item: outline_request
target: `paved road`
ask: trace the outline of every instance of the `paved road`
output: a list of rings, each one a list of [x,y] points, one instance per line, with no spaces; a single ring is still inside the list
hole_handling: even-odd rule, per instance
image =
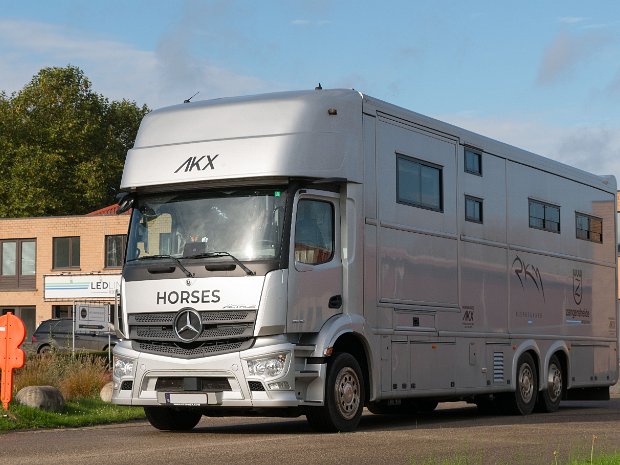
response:
[[[558,463],[566,463],[568,456],[589,456],[592,439],[595,434],[595,451],[620,451],[620,397],[607,402],[564,402],[559,412],[552,414],[536,414],[525,417],[480,416],[475,408],[463,403],[444,403],[432,414],[411,417],[364,414],[358,432],[343,434],[318,434],[309,429],[303,417],[295,419],[243,418],[204,418],[195,430],[188,433],[158,432],[144,422],[76,429],[14,432],[0,435],[0,465],[47,464],[79,465],[111,464],[242,464],[246,465],[303,464],[427,464],[429,459],[455,459],[469,457],[476,464],[554,464],[554,451],[558,453]]]

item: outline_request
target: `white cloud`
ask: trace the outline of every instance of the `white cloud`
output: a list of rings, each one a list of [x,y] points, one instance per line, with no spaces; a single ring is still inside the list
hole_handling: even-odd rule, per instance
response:
[[[265,90],[271,85],[252,76],[245,76],[195,57],[189,53],[187,45],[189,39],[176,44],[172,41],[162,40],[156,52],[137,49],[126,43],[93,37],[80,31],[69,30],[60,26],[40,22],[0,20],[0,52],[4,59],[0,61],[1,89],[10,93],[21,89],[42,67],[74,65],[80,67],[93,84],[93,89],[109,98],[134,100],[139,104],[145,103],[152,108],[181,102],[199,90],[199,99],[260,92]]]
[[[527,120],[503,120],[495,118],[481,118],[471,115],[460,114],[444,116],[441,118],[461,127],[556,160],[595,174],[604,175],[613,174],[620,182],[620,128],[583,126],[564,127],[554,126],[534,118]]]
[[[297,26],[324,26],[332,23],[328,20],[313,20],[299,19],[298,19],[291,20],[290,24]]]
[[[606,38],[601,34],[593,33],[578,35],[574,35],[564,31],[557,35],[553,41],[545,51],[540,67],[537,80],[538,84],[545,85],[554,83],[569,75],[583,62],[591,58],[595,53],[600,51],[608,42]]]
[[[558,22],[565,24],[575,24],[584,22],[588,20],[590,18],[584,17],[560,17]]]

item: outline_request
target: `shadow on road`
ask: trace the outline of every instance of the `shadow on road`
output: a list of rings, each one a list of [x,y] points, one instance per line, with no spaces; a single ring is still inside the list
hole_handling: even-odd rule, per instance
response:
[[[365,411],[357,431],[366,432],[409,429],[465,428],[480,426],[538,425],[571,422],[577,416],[581,422],[620,421],[620,398],[615,398],[609,401],[583,402],[570,401],[562,403],[559,411],[554,413],[537,413],[526,416],[510,415],[482,415],[475,406],[461,402],[440,404],[437,410],[431,413],[412,415],[387,414],[375,415]],[[287,434],[291,435],[310,434],[317,434],[308,424],[303,416],[295,419],[288,419],[257,417],[254,422],[246,418],[238,423],[229,417],[223,424],[223,419],[204,417],[201,423],[193,430],[182,434],[195,434],[214,433],[227,435],[246,434],[264,435],[269,434]]]

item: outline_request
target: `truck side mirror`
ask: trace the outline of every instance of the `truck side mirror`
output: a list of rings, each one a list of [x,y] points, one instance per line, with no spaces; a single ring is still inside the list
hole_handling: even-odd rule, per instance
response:
[[[135,198],[132,194],[128,193],[119,193],[116,198],[119,206],[116,211],[116,214],[121,214],[132,208],[133,204],[134,204]]]

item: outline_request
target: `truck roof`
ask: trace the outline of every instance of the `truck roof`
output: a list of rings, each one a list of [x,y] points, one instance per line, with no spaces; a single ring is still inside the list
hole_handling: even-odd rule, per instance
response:
[[[371,97],[354,90],[336,89],[285,92],[191,102],[155,110],[144,116],[133,149],[129,151],[121,185],[124,190],[153,185],[172,184],[211,180],[229,180],[233,178],[290,177],[342,178],[354,182],[363,182],[363,115],[395,118],[485,152],[544,170],[610,192],[616,192],[615,177],[598,176],[475,133]]]

